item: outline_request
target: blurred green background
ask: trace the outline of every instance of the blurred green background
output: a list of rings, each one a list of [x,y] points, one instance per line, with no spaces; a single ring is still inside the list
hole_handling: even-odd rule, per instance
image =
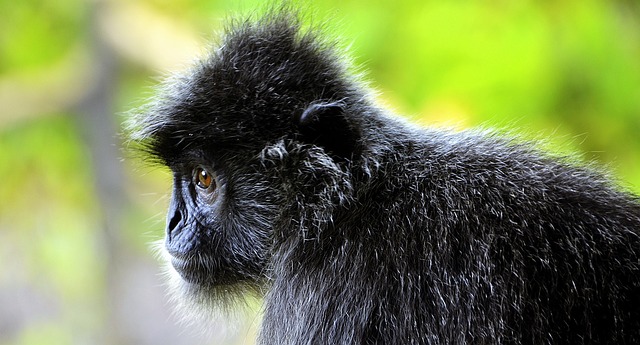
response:
[[[249,312],[238,314],[239,326],[232,327],[215,318],[205,327],[180,324],[164,294],[160,266],[149,243],[161,239],[171,180],[164,168],[145,166],[127,154],[118,136],[128,111],[143,104],[157,82],[170,71],[181,70],[204,51],[229,15],[260,12],[262,1],[148,0],[28,0],[18,1],[0,0],[0,285],[0,344],[250,344],[256,332],[258,303],[250,303]],[[544,139],[546,150],[581,153],[584,159],[608,166],[624,187],[640,193],[640,4],[637,0],[479,1],[433,1],[328,0],[312,2],[307,19],[315,23],[328,22],[329,31],[341,38],[357,66],[380,93],[379,102],[419,123],[458,129],[475,126],[496,127],[519,133],[526,138]]]

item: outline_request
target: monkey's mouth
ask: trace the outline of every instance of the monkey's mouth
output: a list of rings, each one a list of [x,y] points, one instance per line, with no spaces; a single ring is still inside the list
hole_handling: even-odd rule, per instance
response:
[[[201,265],[197,259],[181,258],[176,257],[172,256],[170,262],[175,271],[178,273],[183,280],[189,283],[199,284],[204,282],[207,275],[207,271],[205,267]]]

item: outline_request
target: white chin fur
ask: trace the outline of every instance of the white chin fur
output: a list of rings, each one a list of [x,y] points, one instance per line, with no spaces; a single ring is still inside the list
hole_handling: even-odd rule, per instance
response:
[[[246,321],[248,315],[255,315],[260,306],[257,298],[249,293],[243,293],[242,289],[219,287],[205,287],[186,282],[174,268],[171,263],[171,257],[164,248],[164,240],[152,243],[153,250],[163,263],[161,274],[164,278],[167,294],[174,308],[173,312],[183,324],[202,330],[206,333],[220,333],[231,335],[236,333],[239,325]]]

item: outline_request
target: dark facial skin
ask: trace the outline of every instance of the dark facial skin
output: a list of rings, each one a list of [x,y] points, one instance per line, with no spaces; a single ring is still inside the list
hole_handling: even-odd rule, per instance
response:
[[[216,163],[211,159],[200,153],[189,152],[180,156],[190,159],[171,165],[174,175],[174,187],[168,215],[165,242],[166,250],[171,257],[170,262],[174,269],[186,283],[205,287],[226,286],[247,282],[254,283],[262,277],[265,264],[268,231],[259,220],[264,216],[249,207],[242,207],[243,203],[234,198],[234,193],[245,188],[242,184],[253,180],[244,176],[239,180],[227,177],[224,172],[223,162]],[[243,217],[248,223],[240,222]],[[244,213],[251,213],[246,218]]]

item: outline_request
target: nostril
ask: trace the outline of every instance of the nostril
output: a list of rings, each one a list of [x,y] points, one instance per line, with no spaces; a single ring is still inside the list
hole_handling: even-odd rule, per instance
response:
[[[171,232],[178,226],[182,219],[182,216],[180,211],[178,210],[176,210],[173,215],[168,224],[168,231]]]
[[[189,253],[194,247],[194,227],[187,224],[188,218],[186,218],[187,214],[183,214],[179,209],[175,209],[172,213],[168,213],[171,215],[167,222],[165,238],[165,247],[168,253],[173,257],[183,257]]]

